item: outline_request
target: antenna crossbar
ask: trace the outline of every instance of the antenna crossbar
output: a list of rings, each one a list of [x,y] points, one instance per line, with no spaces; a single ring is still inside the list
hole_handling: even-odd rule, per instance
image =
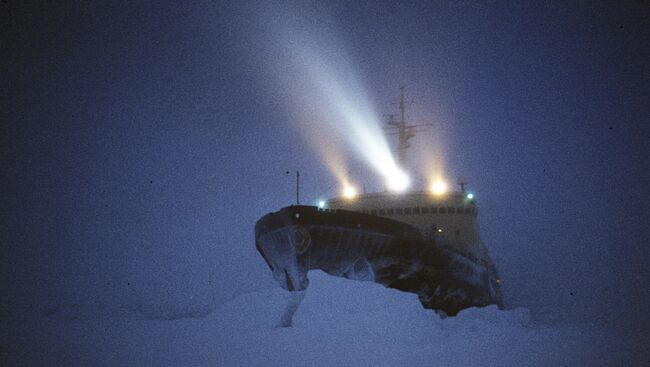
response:
[[[405,103],[404,94],[405,86],[401,86],[400,89],[400,102],[399,100],[400,119],[396,120],[396,114],[389,114],[387,122],[389,126],[384,130],[395,129],[398,131],[387,135],[398,135],[399,137],[397,151],[398,149],[398,163],[403,168],[406,164],[406,149],[410,147],[409,140],[414,137],[416,133],[421,132],[420,130],[416,130],[417,127],[428,127],[433,125],[429,123],[421,124],[407,125],[405,118]]]

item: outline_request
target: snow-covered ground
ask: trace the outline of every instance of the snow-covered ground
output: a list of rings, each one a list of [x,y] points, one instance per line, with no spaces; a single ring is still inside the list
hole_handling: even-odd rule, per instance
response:
[[[47,315],[29,318],[3,331],[0,350],[2,365],[49,366],[369,366],[614,366],[634,365],[647,366],[650,362],[650,353],[644,347],[645,335],[587,326],[546,325],[535,322],[525,308],[502,311],[492,307],[464,310],[458,317],[442,319],[433,312],[422,309],[416,296],[383,287],[370,282],[359,282],[331,277],[320,272],[311,272],[309,289],[293,319],[293,327],[276,327],[289,300],[286,292],[276,289],[246,294],[206,312],[203,308],[170,310],[136,307],[90,314],[81,306],[48,310]]]

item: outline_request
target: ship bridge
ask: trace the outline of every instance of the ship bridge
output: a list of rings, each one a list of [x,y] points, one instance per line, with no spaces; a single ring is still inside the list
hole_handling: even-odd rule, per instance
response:
[[[481,258],[485,250],[480,241],[477,219],[478,209],[472,195],[465,192],[454,192],[441,195],[433,195],[425,190],[400,194],[386,193],[374,193],[361,195],[351,198],[334,198],[320,203],[323,209],[340,209],[354,211],[394,219],[408,224],[420,230],[421,234],[427,238],[434,239],[437,243],[445,247],[451,247],[461,252]]]

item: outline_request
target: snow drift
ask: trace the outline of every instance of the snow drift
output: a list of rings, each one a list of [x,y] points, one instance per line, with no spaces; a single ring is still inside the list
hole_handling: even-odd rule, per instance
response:
[[[61,317],[71,312],[63,311],[30,319],[2,334],[2,365],[85,365],[104,366],[127,365],[153,366],[174,365],[227,366],[355,366],[359,365],[382,366],[458,366],[535,366],[580,365],[602,366],[643,364],[650,356],[642,347],[642,336],[637,343],[628,343],[614,331],[585,327],[544,326],[534,323],[527,309],[501,311],[494,307],[464,309],[458,316],[443,319],[432,311],[423,309],[415,295],[386,288],[371,282],[362,282],[332,277],[318,271],[309,273],[311,283],[302,303],[294,315],[292,327],[277,327],[289,297],[288,291],[277,289],[244,294],[229,302],[218,306],[210,313],[181,312],[186,318],[161,317],[156,319],[131,307],[132,317],[124,317],[124,312],[91,319]]]

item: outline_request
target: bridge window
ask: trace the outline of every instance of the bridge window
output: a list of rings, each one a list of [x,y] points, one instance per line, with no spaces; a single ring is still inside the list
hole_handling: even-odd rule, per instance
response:
[[[446,209],[445,207],[441,207],[439,208],[438,209],[438,213],[441,214],[446,214]]]
[[[401,208],[396,208],[395,210],[395,214],[398,215],[402,215],[403,213],[403,209]]]
[[[379,215],[385,215],[386,213],[387,212],[383,209],[379,209]]]
[[[372,209],[370,212],[371,215],[377,215],[377,211],[376,209]]]
[[[448,213],[450,214],[454,214],[455,212],[455,208],[453,207],[448,207]]]
[[[392,209],[387,209],[387,214],[389,215],[393,215],[394,213],[394,209],[390,208]]]
[[[429,209],[428,207],[425,207],[421,208],[422,215],[423,214],[427,214],[429,213]]]
[[[465,210],[465,214],[471,214],[471,209],[470,207],[466,207]]]
[[[413,207],[413,214],[415,215],[419,215],[420,213],[420,209],[419,207],[415,207],[414,209]]]
[[[411,215],[412,211],[411,208],[405,208],[404,210],[404,214],[409,215]]]
[[[456,229],[458,230],[455,230],[455,235],[458,236],[460,235],[460,230]]]

